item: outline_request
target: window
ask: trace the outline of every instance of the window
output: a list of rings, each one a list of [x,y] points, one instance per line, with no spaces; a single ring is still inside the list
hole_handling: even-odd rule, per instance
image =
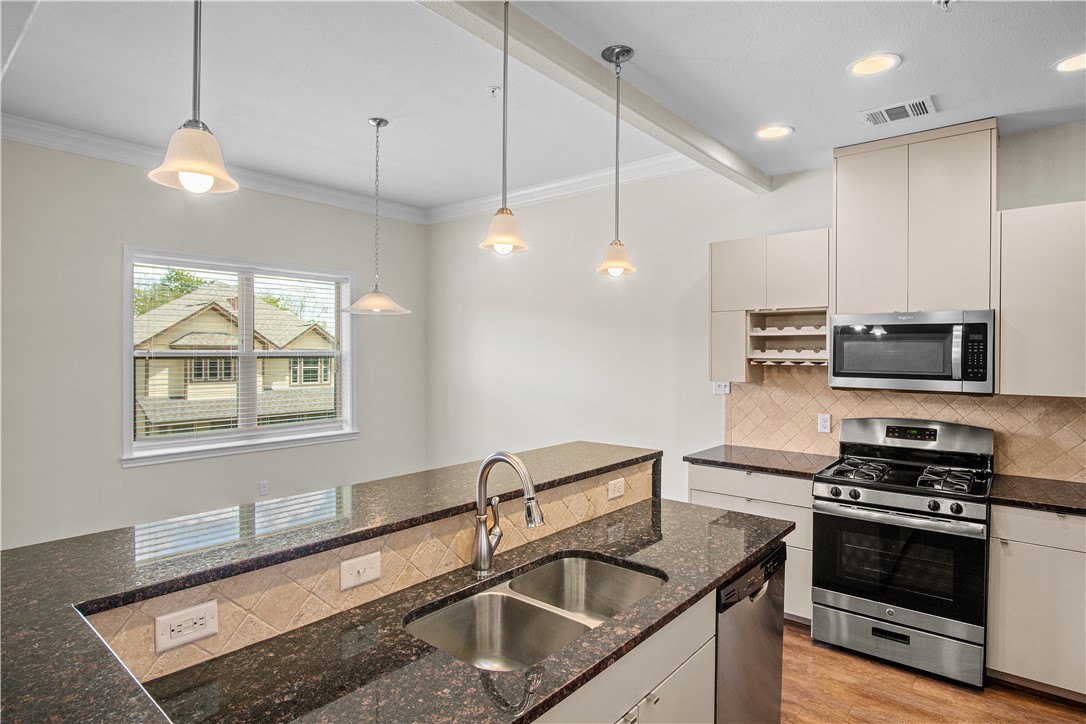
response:
[[[127,466],[355,438],[351,336],[345,308],[352,296],[353,272],[266,264],[223,258],[127,248],[125,258],[129,311],[125,316],[125,383],[125,434],[121,464]]]

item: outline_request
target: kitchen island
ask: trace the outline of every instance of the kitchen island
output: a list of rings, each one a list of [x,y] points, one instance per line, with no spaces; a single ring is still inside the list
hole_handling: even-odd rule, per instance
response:
[[[531,720],[544,713],[721,585],[757,561],[794,527],[792,523],[659,499],[659,451],[584,443],[574,443],[522,454],[541,491],[646,461],[654,463],[651,497],[509,550],[498,549],[492,576],[480,585],[469,568],[460,568],[294,630],[140,685],[111,653],[79,614],[98,611],[362,540],[395,529],[468,511],[474,494],[474,463],[354,486],[353,501],[365,500],[368,486],[376,496],[361,524],[356,517],[142,566],[132,563],[132,528],[3,552],[3,716],[9,721],[74,720],[181,720],[265,721],[310,718],[317,720]],[[616,558],[664,572],[668,581],[657,590],[526,671],[484,672],[414,638],[403,629],[403,620],[411,611],[440,599],[451,600],[497,584],[568,549],[590,557]],[[515,478],[494,475],[491,490],[505,499],[520,495]],[[412,510],[406,519],[396,505],[405,489],[423,496],[403,503]]]

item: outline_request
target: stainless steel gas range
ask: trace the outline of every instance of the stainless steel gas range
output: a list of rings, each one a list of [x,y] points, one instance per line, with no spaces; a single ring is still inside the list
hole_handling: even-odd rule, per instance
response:
[[[984,677],[989,505],[993,459],[993,432],[989,429],[936,421],[887,418],[844,419],[841,424],[840,459],[814,476],[813,606],[811,631],[813,638],[982,687]]]

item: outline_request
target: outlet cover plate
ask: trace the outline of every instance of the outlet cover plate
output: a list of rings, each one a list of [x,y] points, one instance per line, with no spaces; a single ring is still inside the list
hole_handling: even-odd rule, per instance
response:
[[[713,382],[713,395],[726,395],[730,393],[730,382]]]
[[[817,417],[817,428],[819,433],[829,433],[831,430],[831,415],[828,413],[820,413]]]
[[[217,601],[214,599],[197,605],[155,617],[155,650],[157,654],[217,634],[218,628]]]
[[[623,496],[625,492],[625,478],[619,478],[608,483],[608,495],[607,499],[610,500]]]
[[[381,568],[380,551],[347,560],[341,563],[340,579],[340,590],[345,591],[371,581],[379,579],[381,575]]]

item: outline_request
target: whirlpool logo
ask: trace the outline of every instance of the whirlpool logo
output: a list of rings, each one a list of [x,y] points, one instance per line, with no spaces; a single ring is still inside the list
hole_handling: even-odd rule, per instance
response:
[[[904,321],[906,321],[911,320],[915,318],[914,315],[898,315],[897,319]]]

